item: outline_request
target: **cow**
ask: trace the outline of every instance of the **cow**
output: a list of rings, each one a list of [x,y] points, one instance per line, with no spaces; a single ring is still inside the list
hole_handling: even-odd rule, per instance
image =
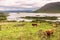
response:
[[[55,23],[51,25],[54,27],[58,27],[58,24]]]
[[[37,24],[32,24],[32,26],[37,26]]]
[[[54,29],[49,29],[51,30],[46,30],[47,36],[49,36],[53,35],[54,31]]]
[[[54,27],[58,27],[59,24],[60,26],[60,22],[56,21],[58,22],[55,22],[51,25]]]

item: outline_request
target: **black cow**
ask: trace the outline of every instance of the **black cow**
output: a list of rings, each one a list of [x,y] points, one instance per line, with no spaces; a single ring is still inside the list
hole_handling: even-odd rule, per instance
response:
[[[32,26],[37,26],[37,24],[32,24]]]

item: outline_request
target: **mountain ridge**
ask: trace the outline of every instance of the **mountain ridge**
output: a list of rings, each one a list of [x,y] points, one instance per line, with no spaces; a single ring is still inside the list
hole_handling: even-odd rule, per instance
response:
[[[52,2],[54,3],[49,3],[45,5],[39,9],[33,12],[42,13],[60,13],[60,2]]]

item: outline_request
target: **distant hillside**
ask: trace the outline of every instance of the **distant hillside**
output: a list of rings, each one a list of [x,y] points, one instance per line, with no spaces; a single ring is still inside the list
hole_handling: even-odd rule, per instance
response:
[[[4,10],[6,11],[1,11],[4,12],[32,12],[32,10]]]
[[[41,13],[39,12],[46,13],[60,13],[60,2],[56,2],[52,3],[49,3],[39,9],[33,12]]]

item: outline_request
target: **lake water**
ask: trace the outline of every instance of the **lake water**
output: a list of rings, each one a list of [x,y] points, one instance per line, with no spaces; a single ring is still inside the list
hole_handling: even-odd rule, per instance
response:
[[[55,16],[58,17],[58,19],[60,19],[60,13],[9,13],[10,16],[7,17],[9,20],[25,20],[19,17],[25,17],[25,16],[41,16],[42,17],[42,16]],[[54,21],[56,21],[54,20]],[[26,19],[25,19],[26,20]],[[59,21],[60,21],[60,20]]]
[[[58,16],[56,17],[60,16],[60,13],[10,13],[10,15],[15,16],[23,17],[26,16],[37,16],[35,15],[44,16]]]

